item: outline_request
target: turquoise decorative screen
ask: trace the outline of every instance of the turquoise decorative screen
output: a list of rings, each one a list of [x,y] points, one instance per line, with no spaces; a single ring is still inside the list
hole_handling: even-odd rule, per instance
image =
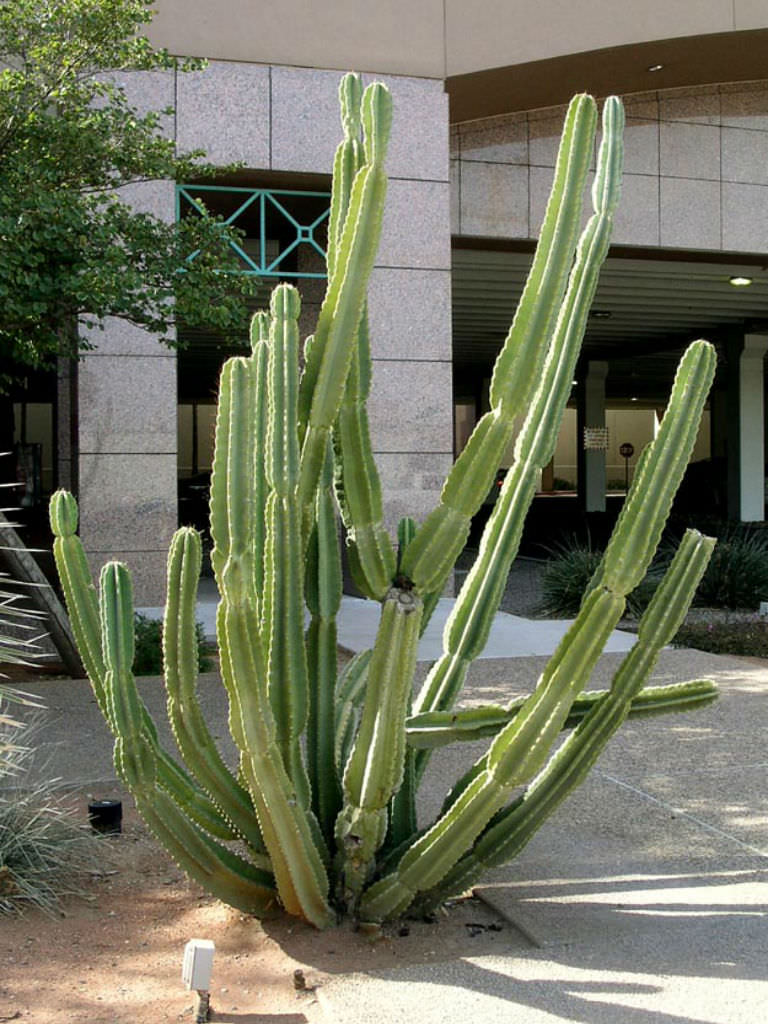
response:
[[[228,186],[176,185],[176,213],[177,219],[203,207],[222,216],[225,223],[242,229],[250,244],[247,249],[233,241],[229,244],[243,263],[241,273],[253,276],[283,278],[325,278],[325,270],[297,269],[287,257],[299,255],[300,247],[305,246],[325,260],[324,233],[330,210],[330,194],[325,192],[261,189]],[[193,260],[197,253],[191,253],[188,259]]]

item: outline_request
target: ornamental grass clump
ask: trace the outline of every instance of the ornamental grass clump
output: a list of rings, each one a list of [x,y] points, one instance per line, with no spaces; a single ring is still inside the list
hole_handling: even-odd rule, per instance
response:
[[[469,667],[484,647],[542,466],[550,461],[568,396],[592,297],[608,246],[621,175],[623,111],[618,99],[607,99],[589,219],[581,235],[582,197],[593,153],[598,110],[590,96],[577,96],[568,109],[552,190],[530,276],[492,376],[489,408],[447,477],[438,504],[421,524],[404,518],[395,544],[384,526],[381,489],[369,437],[366,403],[372,380],[365,295],[380,235],[387,184],[384,166],[391,116],[391,96],[381,83],[362,91],[359,78],[348,74],[341,83],[343,138],[336,155],[329,226],[327,292],[299,371],[299,295],[290,285],[276,287],[269,311],[253,316],[250,356],[230,359],[222,370],[210,502],[212,563],[221,597],[217,625],[221,670],[239,762],[234,768],[222,759],[196,700],[195,600],[201,561],[201,539],[194,529],[180,528],[171,544],[163,640],[168,711],[183,765],[164,749],[133,679],[133,614],[130,573],[120,562],[104,566],[97,598],[78,537],[76,501],[62,491],[50,503],[57,564],[84,664],[115,742],[115,764],[145,820],[180,865],[217,897],[246,912],[263,915],[279,906],[323,929],[345,914],[366,923],[432,909],[471,884],[485,868],[512,859],[590,767],[627,714],[698,705],[713,698],[714,684],[698,681],[651,691],[642,688],[660,650],[676,631],[709,557],[713,541],[689,530],[640,623],[638,644],[618,668],[609,692],[583,692],[605,642],[623,613],[626,596],[647,572],[690,452],[715,366],[713,346],[696,341],[683,356],[659,433],[641,460],[619,521],[574,622],[527,699],[506,707],[454,710]],[[419,641],[518,426],[513,457],[477,553],[445,628],[444,650],[414,698],[412,688]],[[349,561],[358,589],[382,609],[375,644],[338,671],[336,621],[343,589],[336,513],[344,522]],[[454,786],[434,822],[416,822],[416,793],[434,746],[479,735],[492,736],[488,750]],[[553,756],[562,729],[571,731]]]
[[[35,732],[40,719],[33,719],[6,727],[0,721],[0,750],[6,750],[0,766],[0,915],[19,914],[30,908],[37,908],[47,913],[55,913],[64,897],[84,894],[87,876],[104,866],[104,848],[100,840],[84,827],[67,801],[60,780],[52,779],[39,761]]]
[[[757,610],[762,601],[768,600],[768,537],[764,532],[739,525],[727,525],[719,534],[715,550],[697,591],[695,601],[697,605],[720,608]]]

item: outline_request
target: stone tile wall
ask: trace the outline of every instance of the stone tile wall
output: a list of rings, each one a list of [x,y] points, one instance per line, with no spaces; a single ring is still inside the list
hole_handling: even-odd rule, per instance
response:
[[[374,394],[370,408],[372,436],[382,478],[387,522],[392,528],[405,512],[420,518],[433,506],[452,458],[448,105],[441,80],[387,77],[394,99],[393,140],[388,161],[390,183],[387,213],[370,295],[370,315],[374,364]],[[149,335],[115,321],[93,337],[98,347],[81,365],[79,381],[81,533],[94,569],[111,557],[121,557],[133,567],[137,605],[163,605],[166,550],[176,522],[177,405],[175,356]],[[204,71],[176,76],[132,75],[128,84],[134,101],[142,110],[172,105],[176,112],[166,123],[181,149],[203,148],[213,163],[241,162],[250,170],[329,175],[340,133],[337,93],[339,72],[212,61]],[[176,216],[172,183],[154,183],[137,187],[130,196],[137,205],[165,218]],[[317,283],[308,281],[305,319],[318,307]]]
[[[617,214],[614,238],[616,244],[730,252],[764,252],[768,241],[768,81],[651,93],[626,97],[625,174],[622,199]],[[552,179],[558,139],[566,109],[562,107],[463,123],[451,127],[452,232],[461,235],[528,239],[537,237]]]

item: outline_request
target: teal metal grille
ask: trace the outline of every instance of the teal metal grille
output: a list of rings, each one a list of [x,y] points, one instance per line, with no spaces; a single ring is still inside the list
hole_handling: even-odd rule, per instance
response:
[[[242,273],[250,276],[284,278],[325,278],[327,273],[296,270],[285,266],[285,259],[303,245],[310,247],[325,260],[326,252],[318,240],[330,212],[330,194],[323,192],[260,189],[209,185],[176,185],[176,216],[178,221],[185,213],[185,204],[197,211],[205,201],[206,193],[217,193],[210,198],[212,206],[223,198],[239,200],[234,211],[225,218],[225,223],[241,228],[258,242],[258,254],[250,253],[234,242],[229,245],[243,262]],[[315,212],[310,223],[301,223],[290,208],[295,200],[317,199],[323,208],[318,216]],[[278,243],[277,252],[268,252],[267,218],[273,225],[277,222],[279,229],[269,241]],[[197,253],[191,253],[187,260],[193,260]]]

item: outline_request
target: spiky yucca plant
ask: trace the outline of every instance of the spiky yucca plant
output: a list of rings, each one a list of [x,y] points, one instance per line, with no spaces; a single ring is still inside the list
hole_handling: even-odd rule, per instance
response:
[[[211,498],[212,561],[221,596],[217,622],[222,674],[240,763],[234,770],[221,759],[195,699],[195,600],[201,557],[200,537],[192,528],[177,531],[169,555],[164,642],[168,711],[185,768],[164,752],[131,676],[133,616],[129,570],[117,562],[103,567],[98,602],[78,538],[76,504],[66,492],[54,496],[51,507],[57,563],[84,663],[115,741],[115,763],[146,821],[182,867],[223,901],[262,915],[276,905],[323,928],[345,913],[373,923],[431,907],[466,888],[485,867],[511,858],[585,774],[625,715],[699,704],[712,698],[714,686],[703,681],[651,691],[642,688],[660,649],[674,634],[709,557],[712,541],[688,532],[640,626],[639,639],[605,693],[582,692],[629,593],[646,572],[693,443],[715,363],[711,345],[695,342],[683,357],[662,426],[638,467],[631,493],[580,612],[528,699],[506,708],[453,711],[469,665],[484,647],[541,467],[551,458],[620,191],[623,113],[617,98],[606,100],[590,218],[579,239],[583,193],[596,130],[596,105],[589,96],[576,96],[567,113],[551,196],[528,282],[493,375],[488,411],[446,479],[439,504],[420,526],[407,519],[400,524],[397,552],[383,524],[381,490],[369,438],[366,407],[371,378],[365,293],[380,234],[387,180],[383,169],[391,116],[391,97],[380,83],[362,89],[352,74],[341,83],[343,140],[336,154],[329,231],[327,292],[299,372],[298,293],[284,284],[274,290],[270,313],[256,313],[251,329],[252,355],[227,361],[221,379]],[[445,629],[444,650],[415,699],[411,696],[418,643],[520,418],[515,455],[469,574]],[[488,751],[453,788],[436,820],[424,828],[416,822],[415,795],[433,745],[474,735],[493,735]],[[382,608],[375,645],[338,672],[335,621],[342,595],[337,510],[346,526],[349,559],[358,587]],[[563,728],[574,729],[552,758],[549,749]]]

